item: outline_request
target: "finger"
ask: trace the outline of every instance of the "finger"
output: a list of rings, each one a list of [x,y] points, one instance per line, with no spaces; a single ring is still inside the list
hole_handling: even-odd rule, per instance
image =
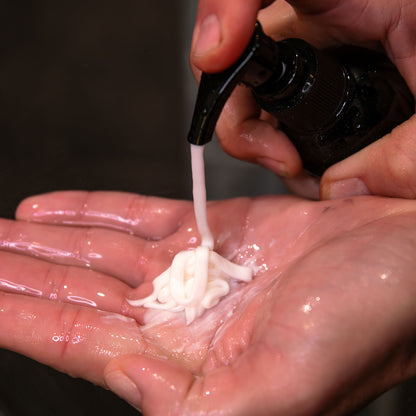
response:
[[[199,4],[192,45],[191,50],[191,62],[204,72],[218,72],[228,67],[237,60],[247,45],[254,29],[257,13],[262,4],[262,0],[252,0],[248,1],[234,0],[222,1],[224,0],[201,0]]]
[[[114,392],[149,416],[167,414],[175,415],[194,414],[276,414],[289,414],[294,407],[290,407],[290,402],[297,402],[297,407],[302,406],[294,393],[293,398],[284,397],[293,370],[279,366],[281,358],[278,354],[269,353],[267,361],[258,350],[251,351],[244,355],[234,364],[226,367],[221,367],[206,375],[195,375],[184,368],[166,360],[160,360],[153,358],[135,355],[120,357],[111,361],[105,370],[105,380],[108,387]],[[268,380],[273,380],[273,387],[264,387],[265,374]],[[273,369],[269,366],[272,361],[274,365]],[[251,360],[256,354],[256,361]]]
[[[9,220],[0,220],[0,248],[7,251],[27,255],[55,263],[71,266],[82,266],[120,279],[132,286],[136,286],[148,277],[152,278],[167,268],[172,256],[167,252],[159,249],[159,243],[151,242],[129,235],[115,231],[97,228],[53,226]]]
[[[296,2],[290,2],[283,0],[277,0],[271,4],[268,8],[260,11],[258,18],[262,26],[265,33],[270,37],[277,41],[289,38],[302,38],[320,49],[332,46],[337,43],[334,39],[340,36],[339,31],[334,29],[335,20],[331,17],[327,17],[325,12],[326,8],[320,6],[320,2],[315,2],[310,8],[306,5],[302,8],[295,8]],[[322,9],[322,16],[318,13]],[[311,14],[308,14],[308,10],[311,10]],[[316,9],[316,13],[312,12]]]
[[[294,194],[302,197],[307,199],[318,200],[320,197],[320,192],[319,179],[312,176],[304,172],[293,178],[284,179],[284,183],[290,191]]]
[[[16,213],[16,217],[23,220],[57,224],[95,225],[127,231],[142,237],[152,239],[159,239],[171,234],[179,227],[182,217],[191,210],[190,204],[186,202],[119,192],[95,192],[70,191],[66,192],[55,192],[31,197],[23,201],[19,206]]]
[[[411,119],[394,129],[391,133],[354,155],[328,169],[322,178],[321,185],[321,197],[325,199],[333,199],[356,195],[370,194],[394,197],[416,198],[416,150],[413,140],[416,130],[416,115]]]
[[[266,8],[259,11],[258,18],[265,33],[277,41],[285,38],[294,37],[296,33],[296,24],[298,20],[298,17],[293,7],[285,0],[277,0],[273,2]]]
[[[416,79],[414,70],[416,62],[416,46],[414,41],[414,37],[416,20],[416,4],[413,2],[400,5],[404,8],[398,7],[391,7],[390,25],[387,32],[388,34],[383,43],[383,45],[391,60],[392,60],[403,76],[414,95],[416,94]]]
[[[45,300],[0,292],[0,347],[14,351],[29,357],[75,377],[82,377],[96,384],[103,385],[103,371],[108,362],[118,355],[143,352],[146,347],[135,320],[115,314],[77,306],[64,303],[52,302]]]
[[[312,2],[307,0],[294,0],[282,1],[278,0],[269,7],[259,13],[259,18],[267,34],[278,40],[284,38],[297,37],[307,41],[320,49],[338,45],[342,43],[347,44],[355,44],[379,50],[381,43],[387,49],[397,49],[404,50],[403,45],[407,45],[406,49],[415,51],[409,35],[411,34],[415,23],[407,24],[409,20],[408,16],[414,16],[413,12],[409,10],[402,11],[400,6],[394,6],[392,2],[381,1],[383,13],[379,13],[380,9],[380,3],[375,7],[371,4],[358,0],[345,1],[321,0]],[[391,48],[387,48],[387,44],[392,41],[395,45]],[[401,42],[394,42],[397,37],[401,37]],[[390,39],[391,31],[397,33]]]
[[[311,2],[310,0],[286,0],[290,4],[300,12],[312,15],[325,13],[339,6],[339,2],[335,2],[332,0],[323,0],[315,1]]]
[[[105,380],[108,387],[114,392],[147,415],[156,415],[169,414],[173,415],[194,414],[218,414],[226,411],[230,414],[242,414],[241,410],[246,403],[244,399],[247,388],[238,376],[233,375],[231,368],[223,368],[215,373],[208,382],[202,377],[196,377],[189,371],[169,361],[135,355],[116,358],[105,368]],[[249,396],[253,398],[252,385]],[[248,405],[245,410],[249,413]]]
[[[300,158],[294,146],[283,132],[277,129],[277,121],[269,115],[262,115],[250,92],[244,88],[237,88],[225,105],[218,123],[216,132],[222,148],[232,156],[259,164],[279,175],[285,177],[292,177],[300,173],[302,166]]]
[[[184,368],[165,360],[160,360],[143,356],[132,355],[117,358],[111,361],[105,369],[104,374],[104,378],[107,386],[115,393],[138,409],[141,409],[146,415],[179,414],[179,403],[183,401],[190,387],[194,381],[194,377],[189,371]],[[176,413],[171,412],[176,408]]]
[[[104,274],[83,268],[58,265],[24,256],[4,252],[0,252],[0,291],[31,296],[61,302],[71,303],[90,307],[101,310],[130,316],[141,322],[143,318],[143,308],[132,308],[126,300],[127,298],[145,296],[152,290],[142,284],[139,289],[134,291],[128,286],[120,281]]]

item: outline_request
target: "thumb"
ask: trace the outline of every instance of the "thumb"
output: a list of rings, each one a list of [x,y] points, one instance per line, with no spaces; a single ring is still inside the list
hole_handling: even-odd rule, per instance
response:
[[[179,408],[186,396],[194,380],[194,378],[189,371],[166,360],[160,360],[139,355],[126,355],[112,360],[105,369],[104,374],[104,379],[107,386],[113,392],[146,415],[157,415],[180,414]]]
[[[329,168],[322,177],[321,184],[321,199],[333,199],[366,194],[370,194],[393,197],[416,198],[416,116],[414,115],[409,120],[397,127],[389,134],[348,158]]]
[[[262,0],[251,0],[247,1],[235,0],[200,0],[196,22],[193,37],[191,52],[191,63],[204,72],[218,72],[227,68],[236,61],[246,47],[253,32],[257,14],[262,4]]]

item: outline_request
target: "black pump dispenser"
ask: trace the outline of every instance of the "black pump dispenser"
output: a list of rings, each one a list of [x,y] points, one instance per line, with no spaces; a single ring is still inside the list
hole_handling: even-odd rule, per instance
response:
[[[366,49],[348,46],[328,51],[319,51],[301,39],[291,39],[275,42],[264,34],[258,22],[254,34],[248,46],[238,61],[225,71],[214,74],[202,74],[188,141],[193,144],[202,145],[211,140],[219,116],[226,101],[235,87],[241,83],[250,87],[256,100],[263,109],[279,119],[279,127],[288,135],[300,154],[305,169],[311,173],[320,176],[331,165],[347,157],[388,133],[397,125],[409,118],[414,112],[414,99],[405,82],[390,61],[383,55]]]

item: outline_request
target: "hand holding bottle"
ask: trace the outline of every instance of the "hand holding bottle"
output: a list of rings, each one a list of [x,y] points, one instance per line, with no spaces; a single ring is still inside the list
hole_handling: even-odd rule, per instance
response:
[[[260,12],[258,17],[266,33],[278,39],[290,37],[301,37],[320,48],[342,43],[351,43],[375,49],[382,43],[390,58],[405,78],[411,90],[415,91],[415,82],[412,77],[413,44],[411,40],[414,16],[413,6],[380,1],[363,8],[363,2],[341,2],[335,9],[332,2],[321,1],[312,5],[303,1],[276,1]],[[333,198],[357,194],[370,193],[393,196],[414,197],[416,193],[415,165],[416,152],[410,138],[416,129],[415,121],[413,117],[389,134],[351,157],[328,169],[322,178],[320,193],[322,198]],[[295,191],[308,196],[318,196],[317,188],[311,179],[301,174],[301,161],[292,144],[282,132],[278,130],[276,120],[259,110],[249,92],[244,89],[237,89],[225,107],[217,127],[217,134],[224,149],[237,157],[259,163],[286,178]],[[262,2],[227,2],[227,6],[217,1],[201,0],[192,52],[192,62],[205,72],[222,70],[231,64],[241,53],[251,35],[251,30]],[[214,46],[208,46],[210,36]],[[383,15],[377,12],[383,10]]]

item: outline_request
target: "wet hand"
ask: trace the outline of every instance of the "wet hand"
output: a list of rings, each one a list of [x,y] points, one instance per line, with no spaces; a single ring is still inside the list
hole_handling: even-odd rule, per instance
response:
[[[261,22],[265,32],[277,40],[290,37],[300,37],[321,48],[343,43],[379,49],[381,45],[402,74],[412,91],[416,94],[416,51],[413,40],[416,34],[416,4],[412,2],[378,0],[372,2],[359,0],[334,2],[325,0],[311,2],[302,0],[252,1],[235,0],[226,2],[218,0],[200,0],[191,53],[191,61],[195,68],[208,72],[220,71],[231,65],[244,50],[253,31],[256,17]],[[283,178],[294,192],[307,197],[330,199],[366,194],[411,198],[416,198],[416,148],[413,138],[416,133],[416,117],[412,118],[365,149],[328,169],[319,183],[303,173],[300,159],[294,147],[285,135],[279,131],[277,121],[261,111],[246,88],[237,88],[228,102],[217,125],[217,135],[224,150],[238,158],[263,165]]]
[[[74,376],[108,387],[148,415],[171,414],[184,415],[228,412],[232,414],[314,415],[341,414],[404,379],[414,375],[415,293],[416,206],[413,202],[369,197],[327,202],[311,202],[292,197],[272,197],[215,202],[209,205],[209,221],[216,239],[215,250],[235,262],[251,266],[255,272],[254,281],[239,286],[218,305],[187,327],[181,316],[163,321],[152,311],[132,307],[126,300],[148,295],[152,289],[151,280],[167,268],[178,250],[198,246],[199,240],[190,203],[119,193],[64,192],[34,197],[23,202],[17,211],[18,221],[1,220],[0,283],[0,346],[19,352]]]

